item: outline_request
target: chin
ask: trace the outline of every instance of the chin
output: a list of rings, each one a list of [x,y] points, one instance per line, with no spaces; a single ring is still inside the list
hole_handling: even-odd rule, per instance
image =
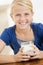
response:
[[[24,26],[21,26],[20,24],[19,28],[22,29],[27,29],[29,25],[28,24]]]
[[[21,29],[27,29],[27,27],[18,27]]]

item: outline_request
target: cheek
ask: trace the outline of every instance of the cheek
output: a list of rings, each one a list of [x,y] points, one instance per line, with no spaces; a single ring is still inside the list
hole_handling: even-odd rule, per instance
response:
[[[15,17],[15,19],[14,20],[16,24],[18,24],[20,20],[20,18],[19,17]]]
[[[20,17],[15,17],[15,20],[16,22],[20,20]]]
[[[27,16],[26,19],[30,21],[32,20],[32,16]]]

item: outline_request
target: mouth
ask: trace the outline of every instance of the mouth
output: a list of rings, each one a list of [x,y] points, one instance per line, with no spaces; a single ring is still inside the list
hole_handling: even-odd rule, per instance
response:
[[[19,24],[24,26],[25,24],[26,26],[27,22],[19,22]]]
[[[19,22],[19,24],[20,28],[25,29],[28,27],[28,23],[26,22]]]

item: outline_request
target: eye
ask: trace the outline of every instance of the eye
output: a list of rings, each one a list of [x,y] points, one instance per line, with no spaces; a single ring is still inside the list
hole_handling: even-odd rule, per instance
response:
[[[21,16],[21,14],[16,14],[16,16]]]
[[[25,13],[26,16],[30,14],[29,13]]]

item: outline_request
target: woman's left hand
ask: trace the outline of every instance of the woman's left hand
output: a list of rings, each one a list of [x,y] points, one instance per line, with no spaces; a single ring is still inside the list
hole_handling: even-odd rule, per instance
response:
[[[34,50],[35,52],[33,57],[29,58],[32,59],[43,59],[43,51],[41,51],[34,45],[33,44]]]

